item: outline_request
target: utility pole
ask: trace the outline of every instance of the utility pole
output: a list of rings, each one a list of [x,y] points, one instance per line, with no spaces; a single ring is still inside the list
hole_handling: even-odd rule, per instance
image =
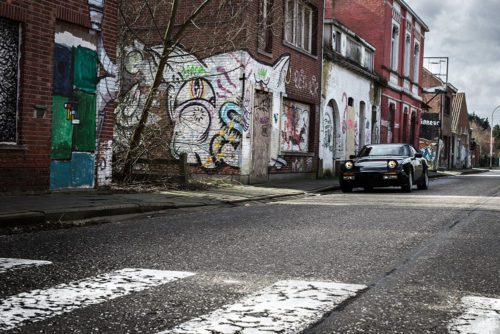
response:
[[[500,108],[500,106],[499,104],[492,112],[492,113],[490,121],[490,169],[492,169],[493,151],[493,117],[496,110]]]

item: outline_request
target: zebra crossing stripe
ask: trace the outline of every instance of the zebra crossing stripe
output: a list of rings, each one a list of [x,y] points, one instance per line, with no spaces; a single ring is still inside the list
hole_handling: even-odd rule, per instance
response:
[[[31,260],[27,259],[7,258],[0,258],[0,274],[8,271],[14,269],[19,269],[34,266],[38,266],[52,264],[52,262],[48,261]]]
[[[225,306],[207,315],[196,318],[158,334],[178,334],[245,333],[297,333],[309,327],[320,320],[324,315],[349,298],[354,296],[367,287],[364,285],[321,282],[313,282],[290,280],[292,281],[279,281],[271,286],[250,295],[235,304]]]
[[[195,273],[127,268],[66,284],[61,284],[45,290],[35,290],[9,297],[0,301],[0,330],[9,330],[25,322],[34,322],[42,320],[72,311],[76,309],[100,303],[149,288],[194,275]]]
[[[500,299],[482,297],[468,296],[461,299],[462,308],[464,309],[464,313],[459,317],[452,320],[447,328],[450,333],[487,334],[500,333]]]

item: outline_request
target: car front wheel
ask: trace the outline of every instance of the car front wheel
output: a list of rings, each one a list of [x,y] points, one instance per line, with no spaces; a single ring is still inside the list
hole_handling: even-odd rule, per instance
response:
[[[408,177],[407,182],[403,185],[401,187],[404,192],[411,192],[412,190],[413,181],[412,178],[412,174],[410,170]]]
[[[427,169],[425,169],[423,174],[422,178],[417,185],[418,189],[423,190],[424,190],[428,189],[429,183],[428,173]]]

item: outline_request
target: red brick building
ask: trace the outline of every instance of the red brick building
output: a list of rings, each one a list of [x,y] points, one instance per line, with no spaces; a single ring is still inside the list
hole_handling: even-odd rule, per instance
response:
[[[323,9],[323,0],[300,1],[239,0],[230,2],[217,1],[207,7],[186,31],[174,53],[175,59],[168,62],[155,104],[153,125],[173,128],[165,131],[168,144],[160,152],[154,151],[157,156],[179,158],[181,153],[187,153],[187,161],[192,176],[206,176],[233,179],[246,183],[285,177],[316,176],[318,155],[318,136],[321,89],[321,52]],[[125,64],[121,73],[120,88],[123,99],[117,105],[115,136],[115,153],[118,158],[126,149],[130,126],[135,124],[147,91],[151,84],[156,64],[149,50],[163,50],[160,40],[153,34],[145,34],[154,27],[145,28],[138,26],[135,31],[142,31],[139,38],[134,33],[127,36],[123,49]],[[178,26],[202,1],[179,2]],[[166,22],[164,17],[155,17],[155,22]],[[141,18],[138,22],[147,22],[147,12]],[[157,13],[169,13],[167,9]]]
[[[111,145],[113,125],[114,69],[117,34],[117,6],[114,0],[74,0],[32,1],[8,0],[0,3],[0,53],[4,59],[0,65],[0,173],[0,191],[39,190],[73,187],[92,187],[109,183],[111,175]]]
[[[387,86],[382,89],[380,142],[406,142],[418,147],[418,141],[420,118],[422,107],[422,69],[425,33],[429,31],[427,26],[409,6],[402,0],[328,0],[326,5],[325,18],[335,18],[363,37],[375,47],[375,71],[387,81]]]
[[[424,68],[422,85],[424,89],[424,102],[428,107],[423,114],[421,124],[428,123],[428,126],[432,126],[436,129],[432,136],[425,135],[422,127],[420,135],[420,150],[424,149],[431,150],[433,159],[432,164],[435,169],[440,168],[450,168],[452,164],[451,160],[453,144],[452,121],[452,109],[453,101],[458,91],[456,87],[449,83],[445,83],[439,76],[433,74],[428,70]],[[434,120],[439,121],[437,125],[433,126],[430,120]]]

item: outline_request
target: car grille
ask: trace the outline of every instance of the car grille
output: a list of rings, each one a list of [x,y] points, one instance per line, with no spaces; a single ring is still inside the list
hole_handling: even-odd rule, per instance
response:
[[[356,179],[361,182],[374,182],[382,180],[382,178],[380,174],[378,173],[361,173],[356,176]]]

